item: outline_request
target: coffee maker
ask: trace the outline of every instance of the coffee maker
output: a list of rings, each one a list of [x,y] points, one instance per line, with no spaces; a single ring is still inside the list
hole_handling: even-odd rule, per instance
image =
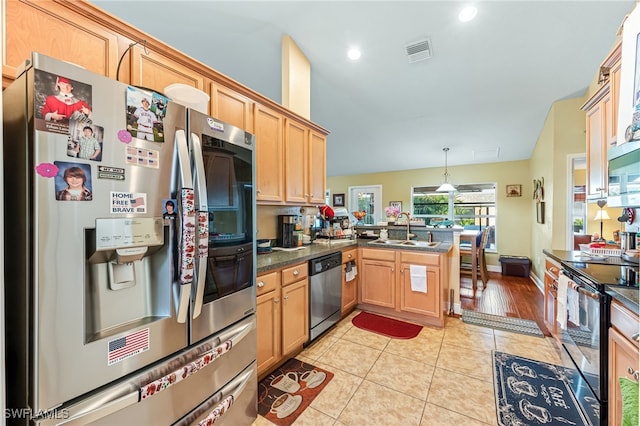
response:
[[[301,226],[298,215],[278,215],[277,232],[277,246],[287,248],[295,247],[298,245],[296,228]]]

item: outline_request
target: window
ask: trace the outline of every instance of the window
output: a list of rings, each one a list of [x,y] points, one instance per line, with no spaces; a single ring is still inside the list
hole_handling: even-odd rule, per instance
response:
[[[382,198],[382,185],[372,185],[370,186],[356,186],[348,188],[349,198],[348,203],[348,207],[352,220],[360,224],[376,224],[376,222],[383,219]],[[364,211],[366,212],[366,216],[361,220],[357,220],[353,215],[353,211]]]
[[[448,193],[436,192],[437,186],[412,187],[412,216],[424,219],[427,225],[436,225],[443,221],[461,226],[465,229],[482,230],[488,226],[495,225],[497,215],[496,206],[495,182],[486,184],[470,184],[458,185],[456,191]],[[495,235],[490,235],[487,248],[495,249]]]

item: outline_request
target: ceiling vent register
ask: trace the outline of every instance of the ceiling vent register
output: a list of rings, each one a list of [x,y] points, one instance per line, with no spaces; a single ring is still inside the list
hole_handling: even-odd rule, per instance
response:
[[[413,63],[421,61],[432,57],[432,50],[431,41],[428,37],[420,40],[416,41],[410,43],[405,46],[408,57],[409,63]]]

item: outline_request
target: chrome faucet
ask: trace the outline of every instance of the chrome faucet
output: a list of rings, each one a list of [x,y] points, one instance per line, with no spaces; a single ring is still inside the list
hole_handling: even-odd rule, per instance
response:
[[[407,233],[406,240],[409,241],[410,241],[411,237],[415,237],[415,234],[412,234],[410,231],[410,217],[411,217],[409,212],[401,212],[398,218],[402,217],[402,215],[405,215],[407,218]]]
[[[432,240],[433,234],[432,236],[432,232],[429,231],[427,232],[428,236],[428,241],[429,243],[433,242]]]

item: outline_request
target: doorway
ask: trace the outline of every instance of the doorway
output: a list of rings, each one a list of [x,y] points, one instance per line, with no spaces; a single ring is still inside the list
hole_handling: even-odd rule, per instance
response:
[[[568,156],[568,165],[567,169],[569,174],[567,178],[568,185],[567,218],[567,227],[566,250],[572,250],[578,249],[578,244],[582,244],[590,241],[590,237],[587,232],[587,225],[586,178],[586,158],[585,154],[572,154]]]
[[[354,186],[348,188],[349,197],[348,202],[348,208],[349,212],[358,211],[365,211],[366,215],[360,222],[351,214],[352,220],[360,224],[374,225],[378,221],[384,218],[382,206],[382,185],[370,185],[368,186]]]

